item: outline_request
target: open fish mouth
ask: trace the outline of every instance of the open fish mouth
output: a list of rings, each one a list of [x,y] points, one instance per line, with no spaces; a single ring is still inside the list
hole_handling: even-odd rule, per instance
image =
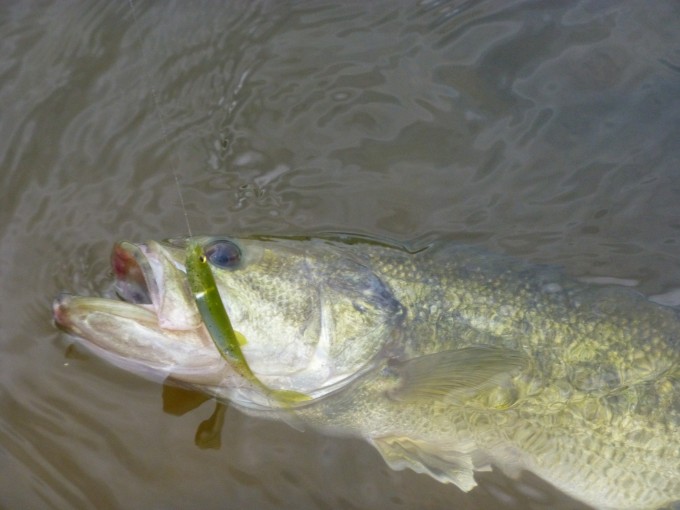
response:
[[[146,245],[136,245],[123,241],[115,244],[111,256],[111,264],[115,279],[114,288],[117,295],[123,300],[130,303],[151,305],[153,303],[152,292],[158,302],[158,286],[152,272],[151,266],[144,252]]]
[[[184,331],[198,328],[201,324],[201,319],[186,282],[184,263],[184,250],[179,241],[160,243],[154,241],[144,244],[135,244],[125,241],[114,244],[111,256],[111,264],[114,277],[114,291],[121,301],[116,305],[116,300],[104,300],[104,298],[78,297],[65,294],[58,296],[53,305],[53,315],[56,324],[69,332],[69,325],[73,324],[69,319],[69,308],[78,300],[90,300],[98,306],[103,306],[107,309],[130,313],[137,319],[142,317],[145,322],[150,321],[150,313],[154,316],[159,326],[165,330]],[[145,311],[134,311],[124,304],[134,305]]]
[[[54,322],[61,329],[79,339],[79,343],[99,356],[116,365],[154,379],[171,375],[179,375],[183,380],[193,383],[213,382],[211,374],[222,372],[225,366],[202,323],[199,312],[187,287],[183,263],[183,249],[170,244],[153,242],[145,244],[117,243],[113,248],[111,260],[115,280],[114,289],[119,299],[88,296],[79,296],[63,293],[55,299],[52,306]]]
[[[184,261],[185,253],[182,240],[163,243],[152,241],[145,244],[135,244],[124,241],[115,244],[111,256],[111,264],[115,279],[114,288],[117,295],[122,300],[154,311],[157,317],[159,326],[166,330],[181,331],[193,330],[201,326],[202,320],[186,280]]]
[[[102,307],[112,313],[118,313],[148,322],[156,321],[151,294],[147,280],[147,275],[152,276],[149,263],[143,255],[141,248],[127,242],[122,242],[115,245],[111,256],[112,267],[115,279],[114,286],[115,293],[122,301],[118,305],[116,300],[97,297],[85,297],[77,296],[67,293],[60,293],[53,302],[52,308],[54,321],[57,326],[68,333],[77,335],[79,328],[74,319],[78,315],[75,311],[83,308],[94,309]],[[149,278],[152,283],[157,295],[157,286],[154,278]],[[138,311],[126,304],[141,305]],[[146,275],[141,267],[147,268]]]

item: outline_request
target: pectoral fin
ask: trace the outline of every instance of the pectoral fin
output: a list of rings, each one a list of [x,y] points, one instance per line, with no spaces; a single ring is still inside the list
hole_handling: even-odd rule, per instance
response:
[[[399,362],[392,367],[399,384],[387,393],[393,399],[406,402],[421,402],[429,400],[445,401],[454,404],[462,404],[468,399],[483,392],[491,392],[498,390],[499,395],[492,397],[499,400],[498,407],[502,407],[503,391],[508,389],[510,379],[528,366],[527,356],[519,351],[500,347],[484,346],[472,346],[427,355]]]
[[[376,447],[390,467],[395,470],[409,468],[419,473],[427,474],[444,483],[453,483],[466,493],[477,485],[473,475],[473,462],[470,454],[450,449],[446,447],[404,437],[387,436],[372,439],[372,443]]]

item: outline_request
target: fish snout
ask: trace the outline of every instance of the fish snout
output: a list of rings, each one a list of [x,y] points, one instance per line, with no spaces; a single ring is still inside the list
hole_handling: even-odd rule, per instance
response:
[[[70,303],[72,299],[72,295],[65,293],[60,293],[54,300],[52,304],[53,320],[56,326],[63,330],[68,331],[71,324],[69,314],[68,312]]]

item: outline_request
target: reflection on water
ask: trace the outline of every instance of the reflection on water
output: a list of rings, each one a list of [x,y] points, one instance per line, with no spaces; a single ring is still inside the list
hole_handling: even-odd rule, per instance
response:
[[[225,411],[221,449],[199,449],[192,443],[197,426],[213,414],[207,403],[178,417],[162,411],[161,387],[105,365],[86,354],[67,355],[67,342],[51,328],[49,302],[60,290],[89,293],[108,291],[108,253],[114,240],[185,236],[186,229],[172,173],[177,172],[194,232],[219,233],[348,231],[400,240],[454,238],[537,261],[563,264],[571,274],[635,279],[645,293],[661,294],[679,286],[680,146],[680,64],[677,2],[450,1],[337,3],[234,2],[222,5],[134,1],[136,20],[128,3],[4,2],[0,7],[0,190],[0,290],[3,298],[0,347],[0,507],[253,508],[573,508],[577,505],[528,476],[521,485],[491,472],[479,475],[480,487],[468,495],[414,473],[390,471],[370,448],[355,440],[322,437]],[[151,92],[155,92],[168,135],[161,129]]]

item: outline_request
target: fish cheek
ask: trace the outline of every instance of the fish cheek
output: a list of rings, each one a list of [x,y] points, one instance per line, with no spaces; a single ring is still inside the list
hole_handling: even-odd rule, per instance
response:
[[[279,278],[274,274],[262,274],[231,283],[231,288],[224,294],[231,295],[231,314],[235,330],[243,333],[247,340],[244,350],[254,370],[264,373],[287,373],[302,369],[306,366],[315,349],[321,334],[318,291],[292,279]]]

